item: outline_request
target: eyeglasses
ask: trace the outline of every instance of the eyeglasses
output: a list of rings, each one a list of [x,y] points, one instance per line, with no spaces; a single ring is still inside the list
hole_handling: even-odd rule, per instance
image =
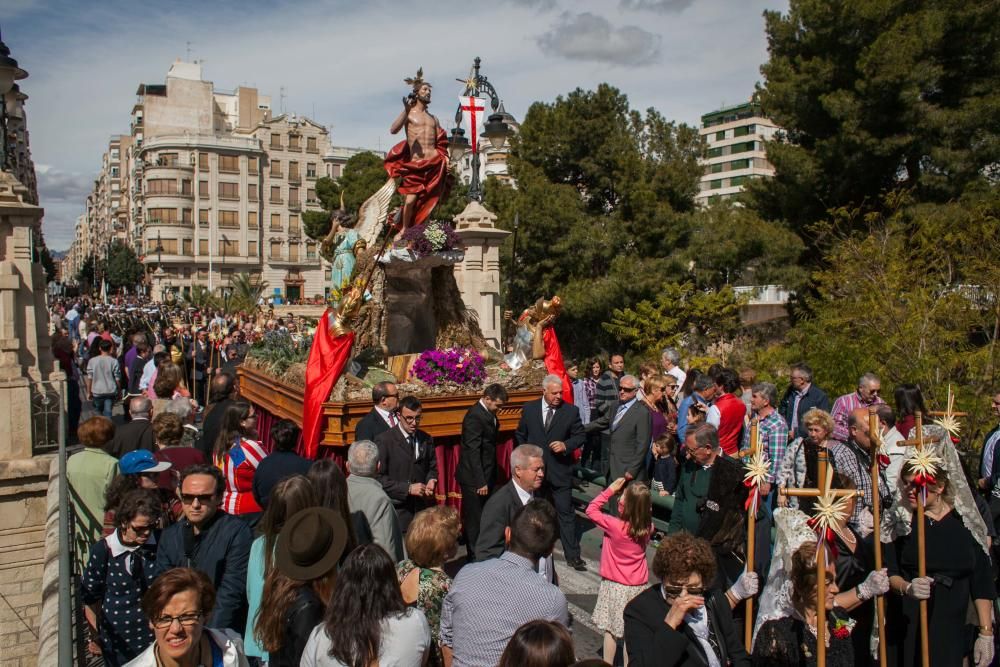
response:
[[[408,423],[415,423],[421,421],[422,415],[418,414],[409,416],[405,415],[400,415],[400,419]]]
[[[138,535],[143,535],[151,533],[153,529],[153,525],[140,526],[136,526],[132,524],[128,524],[128,529]]]
[[[672,597],[676,597],[685,591],[690,595],[702,595],[705,591],[707,587],[701,586],[675,585],[668,584],[662,584],[662,588],[665,594]]]
[[[637,391],[637,387],[620,387],[620,392],[623,393],[629,393]]]
[[[182,503],[186,505],[192,505],[196,500],[201,504],[207,504],[216,499],[216,494],[188,494],[182,493],[181,496]]]
[[[176,620],[182,627],[191,627],[199,623],[202,617],[202,612],[194,612],[175,616],[162,616],[156,619],[152,623],[154,628],[162,630],[169,629]]]

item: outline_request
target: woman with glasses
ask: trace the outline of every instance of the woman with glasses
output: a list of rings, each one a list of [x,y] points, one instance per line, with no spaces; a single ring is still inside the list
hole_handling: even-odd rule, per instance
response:
[[[146,450],[135,450],[124,455],[119,464],[121,473],[114,478],[108,487],[105,496],[105,506],[103,535],[108,536],[118,528],[117,510],[125,496],[130,492],[137,489],[153,490],[162,503],[158,528],[165,528],[175,522],[183,514],[179,498],[175,494],[164,491],[159,486],[159,479],[162,472],[172,469],[172,463],[156,461],[152,453]]]
[[[233,515],[253,515],[247,518],[255,518],[263,510],[253,495],[253,480],[258,466],[267,454],[263,447],[257,442],[257,417],[251,404],[244,401],[238,401],[227,406],[223,415],[222,424],[215,444],[214,453],[215,462],[222,470],[226,480],[226,486],[223,498],[223,510]]]
[[[156,555],[156,527],[160,517],[161,506],[158,494],[152,489],[131,489],[118,505],[115,529],[91,548],[89,562],[81,578],[80,589],[89,638],[87,644],[89,655],[103,655],[105,664],[111,667],[123,665],[140,653],[152,639],[147,620],[139,608],[140,601],[152,582]]]
[[[718,666],[749,667],[750,661],[732,617],[729,603],[722,591],[709,588],[716,575],[716,564],[712,549],[707,541],[685,532],[681,532],[662,539],[654,557],[652,570],[661,583],[649,587],[625,606],[624,617],[625,648],[630,667],[671,667]]]
[[[753,645],[753,664],[770,667],[793,667],[817,665],[818,584],[815,541],[806,541],[791,556],[790,575],[792,612],[787,616],[766,621],[760,628]],[[851,635],[854,624],[835,610],[835,598],[839,592],[834,562],[827,561],[825,576],[825,598],[822,602],[826,610],[826,664],[830,667],[847,667],[855,663]],[[933,662],[932,664],[955,664]]]
[[[210,616],[215,603],[215,590],[207,576],[198,569],[179,567],[167,571],[157,577],[142,599],[142,610],[149,621],[154,637],[153,643],[125,667],[160,667],[168,665],[191,667],[202,665],[206,667],[248,667],[241,640],[235,631],[205,628],[206,619]]]

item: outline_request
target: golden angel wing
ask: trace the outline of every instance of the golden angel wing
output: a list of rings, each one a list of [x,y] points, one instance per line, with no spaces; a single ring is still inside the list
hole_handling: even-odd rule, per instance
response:
[[[395,179],[389,178],[384,185],[363,203],[359,210],[357,230],[360,239],[364,239],[369,247],[373,247],[381,229],[388,216],[389,203],[396,189]]]

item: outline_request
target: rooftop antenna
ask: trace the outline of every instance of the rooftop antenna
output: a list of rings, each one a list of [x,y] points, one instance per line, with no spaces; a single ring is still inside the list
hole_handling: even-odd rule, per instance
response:
[[[282,115],[285,111],[284,107],[285,95],[286,90],[284,86],[279,87],[279,108]]]
[[[192,42],[190,41],[186,41],[186,60],[187,62],[191,62],[191,50]]]

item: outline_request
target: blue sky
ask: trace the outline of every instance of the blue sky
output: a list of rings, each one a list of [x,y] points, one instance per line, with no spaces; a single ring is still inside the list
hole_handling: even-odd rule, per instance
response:
[[[401,80],[421,66],[436,90],[432,109],[447,126],[461,85],[453,80],[467,75],[474,56],[483,58],[483,72],[497,88],[508,111],[520,119],[533,101],[551,101],[559,94],[608,82],[627,94],[634,109],[656,108],[668,118],[696,125],[702,113],[747,99],[760,78],[759,65],[767,58],[762,13],[765,9],[787,10],[787,0],[469,0],[367,0],[299,0],[295,3],[217,0],[158,3],[22,0],[0,0],[0,26],[5,44],[31,76],[20,85],[29,96],[27,107],[32,150],[38,172],[46,240],[56,251],[67,248],[110,135],[128,132],[129,115],[138,83],[161,83],[174,58],[203,60],[204,76],[220,89],[254,85],[280,110],[280,88],[284,88],[284,110],[309,116],[331,128],[334,144],[386,149],[393,141],[387,130],[407,89]]]

